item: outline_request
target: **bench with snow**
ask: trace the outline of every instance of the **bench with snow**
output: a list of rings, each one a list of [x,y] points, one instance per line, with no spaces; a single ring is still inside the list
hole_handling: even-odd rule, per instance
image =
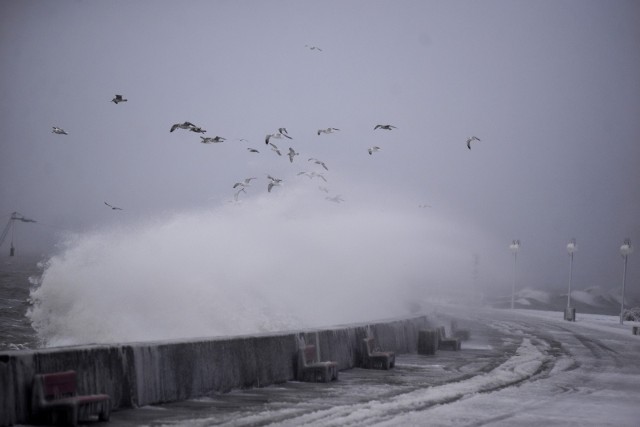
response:
[[[457,351],[461,349],[461,344],[459,338],[452,338],[446,336],[445,327],[441,326],[441,327],[437,328],[438,334],[438,349],[446,350],[450,350]]]
[[[470,331],[465,329],[459,329],[458,326],[457,322],[455,319],[451,321],[451,330],[453,338],[457,338],[461,341],[465,341],[470,339]]]
[[[337,362],[331,361],[318,361],[317,358],[316,345],[306,345],[298,349],[298,380],[308,382],[328,382],[334,380],[338,380],[338,369]]]
[[[68,425],[76,426],[79,419],[85,420],[97,414],[100,421],[108,421],[110,416],[110,396],[105,394],[77,395],[77,375],[74,370],[67,371],[45,374],[36,374],[33,381],[32,396],[32,412],[35,421],[43,421],[50,424],[57,424],[63,420]]]
[[[375,347],[375,339],[371,337],[363,339],[362,348],[363,359],[362,360],[362,367],[366,369],[382,369],[387,370],[395,366],[395,353],[393,352],[383,351]]]

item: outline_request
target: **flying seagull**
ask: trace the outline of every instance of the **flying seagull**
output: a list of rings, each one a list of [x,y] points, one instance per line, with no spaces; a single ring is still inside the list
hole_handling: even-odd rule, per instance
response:
[[[200,127],[198,127],[192,126],[194,127],[190,127],[189,130],[190,131],[198,133],[204,133],[208,132]]]
[[[238,191],[234,193],[234,199],[237,203],[240,192],[244,192],[246,194],[244,187],[241,187]]]
[[[193,124],[187,121],[183,122],[185,123],[177,124],[175,124],[171,126],[170,132],[172,132],[179,128],[182,129],[189,129],[197,127]]]
[[[265,138],[265,144],[268,145],[271,138],[278,139],[282,139],[283,137],[283,135],[281,133],[277,132],[272,134],[267,134]]]
[[[113,98],[111,102],[113,102],[116,104],[118,104],[120,102],[127,102],[128,100],[126,99],[121,95],[116,94],[114,98]]]
[[[316,164],[321,165],[324,169],[328,171],[328,168],[325,163],[315,158],[309,158],[308,161],[312,161]]]
[[[113,206],[106,202],[104,202],[105,205],[109,207],[113,210],[122,210],[124,209],[114,206]]]
[[[201,143],[205,144],[212,143],[219,143],[225,141],[226,139],[222,137],[218,136],[214,137],[202,137],[201,135]]]
[[[289,139],[293,139],[288,135],[286,128],[279,128],[277,132],[271,134],[267,134],[265,138],[265,144],[269,144],[269,140],[272,138],[279,139],[283,139],[281,138],[285,137]]]
[[[247,148],[248,151],[252,153],[258,153],[260,152],[256,149],[252,148]]]
[[[380,147],[376,146],[375,146],[368,148],[368,152],[371,156],[373,152],[376,152],[380,150]]]
[[[325,197],[325,199],[336,203],[339,203],[344,201],[344,199],[342,199],[340,195],[337,195],[333,197]]]
[[[53,126],[53,128],[52,133],[59,134],[68,135],[68,134],[64,129],[57,127]]]
[[[281,156],[281,153],[276,145],[272,143],[269,143],[270,147],[271,145],[271,150],[278,154],[277,155]]]
[[[391,125],[376,125],[374,128],[374,130],[379,129],[391,130],[396,128],[395,126]]]
[[[315,171],[310,172],[306,172],[302,171],[304,172],[300,172],[296,175],[301,176],[299,175],[304,175],[310,178],[311,179],[315,177],[318,177],[327,182],[327,181],[323,174],[315,172]]]
[[[480,141],[480,139],[475,136],[472,136],[466,139],[468,140],[466,141],[468,149],[471,149],[471,142],[475,140]]]
[[[293,139],[288,135],[288,131],[283,127],[282,127],[278,129],[278,132],[284,136],[290,139]]]
[[[330,127],[326,129],[319,129],[317,132],[318,136],[319,135],[322,133],[327,134],[335,132],[333,131],[338,131],[341,129],[335,128]]]
[[[246,178],[242,181],[244,182],[238,182],[233,185],[233,188],[240,187],[244,188],[245,187],[249,187],[250,185],[251,180],[256,179],[258,179],[255,177],[249,177],[251,178]]]
[[[289,150],[288,155],[291,163],[292,161],[293,163],[293,158],[298,155],[300,154],[294,150],[294,149],[290,147]]]
[[[268,185],[268,191],[269,193],[274,186],[278,186],[281,184],[282,180],[282,179],[271,177],[273,176],[268,175],[268,178],[270,181]]]
[[[315,50],[322,51],[322,49],[316,46],[305,45],[305,47],[306,47],[310,50]]]

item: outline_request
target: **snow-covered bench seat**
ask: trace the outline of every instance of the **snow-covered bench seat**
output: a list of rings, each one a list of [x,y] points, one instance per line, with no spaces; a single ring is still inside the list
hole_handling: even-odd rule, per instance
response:
[[[446,336],[445,328],[446,327],[442,326],[437,329],[439,335],[438,340],[438,349],[449,350],[457,351],[461,349],[461,344],[459,339]]]
[[[332,361],[317,361],[316,345],[305,345],[298,350],[298,362],[299,366],[298,371],[298,380],[308,382],[327,382],[338,379],[338,367],[336,362]]]
[[[363,359],[362,367],[368,369],[382,369],[387,370],[395,366],[395,352],[383,351],[375,347],[375,339],[371,337],[368,338],[364,338],[362,347]]]
[[[108,422],[110,415],[110,396],[105,394],[77,395],[77,375],[74,370],[44,374],[36,374],[33,381],[32,396],[32,407],[34,420],[57,424],[62,420],[69,425],[76,426],[79,419],[86,419],[93,415],[98,415],[99,420]]]

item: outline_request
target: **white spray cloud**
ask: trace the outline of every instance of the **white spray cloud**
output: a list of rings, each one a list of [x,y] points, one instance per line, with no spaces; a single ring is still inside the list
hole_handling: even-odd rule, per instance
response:
[[[468,283],[471,269],[460,269],[457,260],[463,240],[470,237],[456,226],[420,209],[395,209],[392,203],[383,210],[373,210],[367,204],[331,203],[326,201],[323,194],[298,188],[284,188],[279,191],[206,210],[181,213],[135,225],[74,236],[65,245],[65,249],[49,260],[39,287],[32,291],[34,306],[29,315],[41,339],[49,346],[243,334],[368,321],[407,314],[418,299],[428,298],[430,289]]]

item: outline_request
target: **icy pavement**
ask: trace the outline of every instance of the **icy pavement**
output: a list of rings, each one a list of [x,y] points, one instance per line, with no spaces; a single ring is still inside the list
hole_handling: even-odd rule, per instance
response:
[[[540,426],[636,426],[640,425],[640,337],[631,335],[631,325],[620,326],[614,316],[578,315],[575,323],[562,321],[562,313],[546,312],[488,310],[456,315],[460,326],[471,330],[472,339],[463,343],[461,352],[439,351],[436,356],[398,355],[395,369],[388,371],[350,370],[340,372],[340,381],[327,384],[290,382],[274,386],[215,395],[200,399],[116,412],[112,414],[111,426],[211,426],[258,426],[271,425],[294,426],[372,426],[423,425],[436,426]]]

